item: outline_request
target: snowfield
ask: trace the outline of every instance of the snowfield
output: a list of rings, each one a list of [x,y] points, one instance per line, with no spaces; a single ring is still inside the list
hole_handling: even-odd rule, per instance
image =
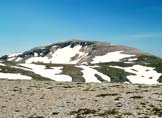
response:
[[[71,77],[68,75],[59,74],[62,72],[62,68],[64,67],[52,67],[49,69],[48,69],[43,65],[29,64],[18,64],[24,67],[31,68],[31,70],[29,71],[31,71],[42,76],[42,77],[46,77],[53,80],[58,81],[71,82],[72,81],[72,77]]]
[[[162,73],[160,73],[156,72],[155,68],[151,67],[144,66],[140,65],[134,65],[130,67],[111,66],[110,67],[121,69],[125,70],[124,71],[129,73],[133,75],[128,75],[127,77],[130,81],[131,83],[138,84],[159,84],[158,80]],[[62,66],[58,67],[54,67],[46,68],[46,66],[44,65],[30,64],[24,63],[20,63],[16,66],[9,66],[12,68],[22,69],[23,70],[30,71],[43,77],[51,79],[51,80],[68,82],[72,82],[72,77],[68,75],[63,74],[63,68]],[[95,68],[100,67],[98,66],[79,65],[75,67],[78,67],[82,69],[81,72],[83,73],[83,77],[87,83],[92,82],[97,83],[101,83],[101,80],[98,79],[96,75],[97,75],[107,82],[111,82],[111,78],[108,76],[102,73],[97,71]],[[15,79],[30,80],[33,78],[25,75],[21,75],[20,73],[9,73],[11,72],[6,73],[0,72],[0,79]],[[0,63],[1,66],[5,66],[4,64]],[[0,70],[1,72],[1,68]]]
[[[116,62],[120,61],[120,60],[128,57],[132,57],[136,55],[122,54],[123,51],[113,51],[115,52],[110,52],[105,55],[100,56],[96,56],[96,57],[92,59],[94,60],[90,63],[94,64],[97,63],[112,62]]]
[[[65,75],[61,74],[62,72],[63,67],[52,67],[49,69],[47,69],[44,65],[28,64],[20,64],[18,65],[23,66],[18,68],[24,69],[23,68],[24,67],[28,68],[31,68],[27,70],[29,71],[31,71],[42,76],[42,77],[46,77],[56,81],[65,81],[70,82],[72,81],[72,77],[68,76],[70,75]],[[80,66],[75,66],[81,68],[82,68],[83,76],[86,82],[94,82],[101,83],[101,81],[99,81],[95,75],[96,74],[100,76],[101,76],[101,78],[109,82],[110,82],[110,77],[107,76],[101,73],[94,69],[92,69],[99,66],[88,66],[82,65]],[[25,70],[27,69],[24,68]]]
[[[27,60],[26,59],[26,63],[39,62],[48,63],[63,64],[76,64],[79,60],[88,55],[89,54],[81,51],[82,47],[81,45],[78,45],[72,48],[69,46],[62,48],[57,49],[54,53],[53,51],[53,55],[51,51],[51,55],[53,57],[48,58],[50,57],[33,57]],[[72,58],[73,56],[74,58],[77,54],[77,59],[73,61]]]
[[[16,79],[25,80],[31,80],[33,78],[28,76],[22,75],[19,73],[1,73],[0,71],[0,79],[11,79],[18,80]]]
[[[77,45],[79,46],[74,46],[76,47],[72,48],[69,46],[66,47],[61,49],[55,50],[57,51],[53,54],[51,59],[52,63],[56,63],[67,64],[76,64],[78,61],[79,60],[71,61],[71,58],[77,55],[78,55],[79,59],[82,57],[86,56],[87,54],[83,52],[80,51],[82,47],[81,45]]]
[[[110,77],[107,76],[102,73],[101,73],[94,69],[93,69],[92,65],[91,67],[83,65],[79,66],[76,66],[83,69],[82,72],[83,72],[83,76],[85,80],[85,82],[90,82],[101,83],[101,81],[99,81],[95,75],[97,74],[98,75],[102,77],[102,79],[106,80],[106,81],[110,82]],[[95,65],[94,67],[96,67]]]
[[[142,84],[158,84],[158,81],[157,81],[162,74],[160,73],[158,73],[154,70],[155,68],[145,66],[139,65],[134,65],[131,67],[127,67],[113,66],[109,66],[111,67],[125,70],[125,71],[136,75],[130,75],[126,77],[133,83]]]
[[[129,79],[131,83],[138,84],[159,84],[158,80],[162,73],[160,73],[156,72],[155,68],[151,67],[144,66],[140,65],[134,65],[130,67],[111,66],[110,67],[121,69],[122,69],[126,72],[133,74],[126,77]],[[24,63],[20,63],[16,66],[11,66],[9,67],[14,68],[21,69],[26,71],[30,71],[43,77],[51,79],[51,80],[68,82],[72,82],[72,77],[68,75],[63,74],[63,68],[62,66],[58,67],[54,67],[46,68],[46,66],[44,65],[30,64]],[[108,76],[102,73],[97,71],[95,68],[100,67],[96,65],[94,66],[83,65],[79,65],[75,67],[78,67],[82,69],[81,71],[83,74],[83,78],[86,80],[84,81],[88,83],[90,82],[101,83],[101,80],[98,79],[96,75],[100,76],[102,79],[108,82],[111,82],[111,78]],[[11,72],[6,73],[0,72],[0,79],[15,79],[30,80],[33,78],[25,75],[21,75],[20,73],[9,73]],[[5,64],[1,63],[0,62],[0,66],[6,66]],[[1,68],[0,70],[1,72]]]

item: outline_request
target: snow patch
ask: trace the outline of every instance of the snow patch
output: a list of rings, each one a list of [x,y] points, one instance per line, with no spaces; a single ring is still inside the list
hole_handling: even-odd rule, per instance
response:
[[[83,69],[82,72],[83,72],[83,76],[86,82],[92,82],[101,83],[101,81],[99,81],[95,75],[97,74],[98,75],[102,77],[102,79],[106,80],[106,81],[110,82],[110,77],[107,77],[109,76],[102,74],[104,73],[101,73],[94,69],[93,69],[92,65],[91,67],[83,65],[79,66],[76,66]],[[99,66],[94,66],[97,67]]]
[[[34,53],[34,56],[37,57],[38,55],[38,53]]]
[[[39,62],[49,63],[64,64],[75,64],[82,58],[87,55],[89,54],[81,51],[80,51],[82,47],[81,45],[78,45],[72,48],[69,46],[62,48],[57,49],[53,54],[51,54],[52,57],[51,58],[47,57],[33,57],[27,60],[26,59],[26,63]],[[77,54],[77,58],[76,60],[72,60],[71,58],[76,56]]]
[[[12,58],[8,58],[7,61],[12,61],[16,58],[14,57],[10,57]]]
[[[48,69],[43,65],[29,64],[19,64],[19,65],[29,68],[33,69],[29,71],[31,71],[42,76],[43,77],[44,77],[57,81],[62,81],[67,82],[65,81],[71,82],[72,81],[72,77],[71,77],[68,75],[59,74],[62,72],[63,67],[52,67],[49,69]]]
[[[128,61],[130,62],[138,60],[137,58],[129,58]]]
[[[81,45],[78,45],[72,48],[69,46],[62,48],[59,49],[54,52],[56,53],[53,54],[51,59],[52,63],[68,64],[75,64],[80,60],[77,60],[71,61],[71,58],[77,55],[78,55],[79,59],[86,55],[86,53],[85,53],[81,51],[80,51],[82,47]]]
[[[97,57],[93,58],[93,61],[91,63],[93,64],[98,63],[113,62],[117,62],[121,60],[122,59],[134,56],[136,55],[124,54],[121,53],[124,51],[113,51],[115,52],[110,52],[105,55],[99,56],[95,56]]]
[[[18,56],[19,55],[23,53],[13,53],[7,56],[9,57],[9,58]]]
[[[127,77],[132,83],[143,84],[158,84],[158,81],[157,81],[162,74],[161,73],[157,73],[154,69],[156,68],[150,67],[139,65],[134,65],[131,67],[125,67],[115,66],[111,66],[111,67],[125,70],[125,71],[136,75],[128,75]]]
[[[6,60],[11,61],[12,61],[16,59],[16,61],[17,61],[16,57],[21,54],[23,53],[14,53],[9,55],[8,54],[8,59]],[[19,57],[18,58],[19,60]],[[21,57],[21,59],[22,59],[22,58]]]
[[[0,71],[0,79],[11,79],[18,80],[16,79],[25,80],[31,80],[33,78],[25,75],[21,75],[20,73],[1,73]]]
[[[28,59],[24,62],[26,63],[30,63],[28,64],[33,63],[36,62],[34,63],[39,62],[46,63],[50,63],[50,61],[48,57],[32,57]]]
[[[1,63],[0,62],[0,66],[7,66],[5,64]]]
[[[137,58],[129,58],[128,61],[127,61],[123,63],[132,64],[135,63],[133,62],[139,59]]]
[[[15,61],[17,62],[22,60],[23,58],[18,57]]]

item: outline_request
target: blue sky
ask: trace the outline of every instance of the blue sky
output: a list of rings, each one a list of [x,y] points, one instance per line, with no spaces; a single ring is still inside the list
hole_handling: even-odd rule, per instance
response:
[[[162,57],[162,0],[0,0],[0,55],[14,52],[18,52],[27,50],[36,46],[48,44],[64,40],[73,39],[92,40],[105,41],[110,42],[114,44],[119,44],[131,46],[154,54]]]

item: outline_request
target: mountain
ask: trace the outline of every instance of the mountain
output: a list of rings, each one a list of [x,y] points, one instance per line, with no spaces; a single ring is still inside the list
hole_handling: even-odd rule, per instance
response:
[[[98,59],[98,62],[95,61],[96,59],[93,61],[93,58],[97,56],[100,56],[105,55],[110,52],[111,52],[110,54],[115,56],[115,54],[118,54],[122,57],[120,58],[127,57],[131,57],[131,55],[139,55],[144,54],[144,53],[136,49],[124,46],[119,46],[109,44],[111,43],[102,42],[86,41],[74,40],[70,40],[72,41],[67,41],[53,44],[45,46],[37,47],[23,53],[17,53],[9,55],[6,55],[0,58],[7,61],[27,63],[31,63],[35,62],[36,63],[40,62],[45,63],[66,64],[81,64],[85,62],[87,63],[98,63],[99,61]],[[115,60],[113,59],[112,59],[108,61]],[[100,60],[101,62],[105,60]],[[113,52],[115,52],[115,53],[111,53]],[[108,60],[104,61],[107,62],[107,61]]]
[[[0,57],[0,79],[25,79],[32,80],[30,79],[43,80],[49,80],[75,82],[115,82],[126,83],[149,84],[157,84],[162,82],[162,59],[153,55],[149,54],[137,49],[125,46],[119,45],[115,45],[105,42],[90,41],[74,40],[60,42],[49,45],[34,48],[30,50],[26,51],[22,53],[17,53]]]

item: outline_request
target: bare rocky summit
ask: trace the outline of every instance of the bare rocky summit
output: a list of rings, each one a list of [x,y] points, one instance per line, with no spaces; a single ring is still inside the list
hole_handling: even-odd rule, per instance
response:
[[[35,81],[37,80],[26,81],[18,80],[14,81],[4,80],[0,80],[0,118],[158,118],[162,117],[162,85],[139,85],[135,84],[103,83],[62,83],[51,81]]]

